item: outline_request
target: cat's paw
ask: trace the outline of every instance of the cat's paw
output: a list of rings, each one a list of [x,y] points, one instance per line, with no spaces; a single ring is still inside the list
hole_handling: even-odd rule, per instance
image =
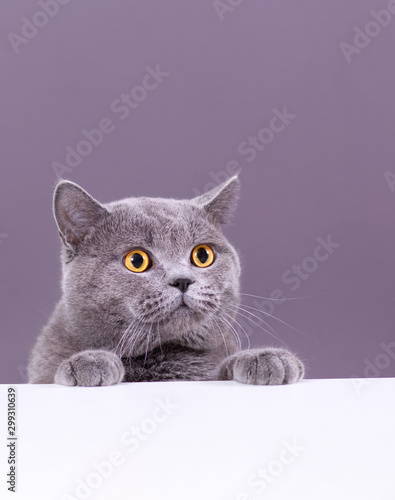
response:
[[[123,380],[125,371],[121,360],[114,354],[108,351],[100,350],[87,350],[76,354],[65,360],[60,364],[55,375],[54,382],[58,384],[70,386],[107,386],[119,383]]]
[[[220,380],[234,380],[243,383],[261,385],[273,385],[288,384],[296,382],[303,378],[304,374],[304,365],[295,355],[285,349],[275,348],[266,348],[262,349],[255,349],[237,352],[224,360],[220,368]]]

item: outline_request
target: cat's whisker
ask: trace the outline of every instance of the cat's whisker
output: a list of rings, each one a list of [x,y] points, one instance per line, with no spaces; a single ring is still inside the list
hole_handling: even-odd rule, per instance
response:
[[[249,314],[262,322],[266,326],[276,335],[277,333],[275,329],[268,323],[261,318],[259,316],[255,315],[246,309],[245,309],[239,305],[228,305],[228,307],[231,307],[235,309],[235,312],[238,312],[240,310],[244,311],[245,313]],[[237,311],[236,309],[237,307]]]
[[[317,296],[322,295],[325,293],[323,292],[318,292],[317,294],[313,294],[308,296],[293,297],[285,298],[286,297],[276,299],[276,298],[260,296],[252,294],[239,292],[239,295],[242,295],[261,299],[273,301],[281,301],[279,302],[287,301],[300,300],[309,298],[313,298]]]
[[[143,324],[135,336],[131,336],[129,340],[126,352],[128,353],[128,357],[132,358],[134,348],[135,348],[141,334],[145,332],[145,324]]]
[[[113,352],[121,357],[122,358],[124,345],[127,339],[127,337],[129,332],[132,328],[134,326],[135,318],[133,318],[123,334],[122,335],[118,343],[114,349],[113,348]]]
[[[145,324],[144,319],[140,317],[139,321],[134,325],[134,329],[131,335],[127,338],[126,345],[124,349],[123,356],[125,355],[129,360],[129,366],[132,371],[132,356],[133,350],[137,341],[139,337],[145,330]]]
[[[159,319],[157,322],[157,335],[158,339],[161,352],[163,354],[161,339],[161,337],[159,325]]]
[[[141,316],[138,321],[133,325],[133,329],[129,332],[131,332],[128,336],[126,340],[125,345],[123,349],[123,355],[126,354],[130,356],[131,354],[131,345],[138,338],[142,330],[143,331],[144,331],[145,323],[144,324],[144,320]]]
[[[295,327],[291,325],[277,317],[266,312],[248,305],[244,304],[242,304],[243,306],[261,313],[277,321],[298,332],[312,340],[311,336]]]
[[[237,343],[238,349],[241,349],[241,341],[240,336],[239,336],[237,331],[236,330],[227,319],[222,317],[221,319],[229,326],[234,334],[235,338]]]
[[[234,317],[229,314],[225,312],[226,315],[231,319],[241,328],[245,335],[247,339],[248,344],[247,348],[250,349],[251,345],[249,337],[246,331],[243,327]]]
[[[118,354],[118,349],[122,350],[120,348],[121,343],[123,342],[125,337],[128,330],[131,326],[133,323],[133,319],[130,324],[129,324],[127,328],[120,338],[116,346],[114,347],[113,352],[113,353]]]
[[[125,333],[123,341],[120,347],[120,349],[122,356],[127,352],[129,343],[130,343],[130,339],[133,338],[133,332],[137,330],[141,322],[140,320],[137,324],[133,324]]]
[[[241,344],[241,339],[237,331],[230,322],[225,319],[227,318],[222,317],[222,319],[228,326],[231,330],[236,341],[237,349],[241,351],[241,347],[242,343]]]
[[[215,318],[213,317],[214,322],[217,324],[220,334],[223,340],[226,351],[226,355],[229,356],[229,352],[225,337],[224,336],[222,330],[220,326],[217,322]],[[220,317],[219,319],[221,319]]]
[[[243,314],[238,311],[238,314],[241,316],[245,317],[246,319],[250,321],[261,329],[268,334],[274,338],[278,341],[282,343],[287,349],[289,348],[286,343],[279,338],[275,335],[269,331],[262,327],[262,325],[261,325],[255,321],[249,316]],[[234,310],[230,309],[232,312],[236,312]]]
[[[144,368],[147,359],[148,353],[149,344],[151,332],[152,330],[152,323],[151,325],[148,334],[147,338],[147,342],[146,347],[144,360],[143,365]]]
[[[216,344],[216,348],[218,348],[218,336],[216,331],[215,334],[215,338]],[[216,322],[214,317],[213,316],[213,321],[216,323],[218,328],[219,328],[219,326],[217,322]]]
[[[131,344],[135,338],[137,338],[140,334],[142,329],[143,332],[145,327],[145,322],[143,316],[138,316],[137,321],[128,332],[128,334],[125,340],[123,348],[123,355],[129,353]]]

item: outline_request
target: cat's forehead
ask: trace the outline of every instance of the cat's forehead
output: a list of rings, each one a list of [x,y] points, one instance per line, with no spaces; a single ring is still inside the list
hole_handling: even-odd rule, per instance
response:
[[[154,227],[167,227],[180,228],[184,227],[186,223],[193,221],[199,223],[203,223],[204,219],[202,212],[200,209],[187,201],[156,198],[145,198],[131,198],[119,201],[110,205],[112,213],[120,218],[144,228],[148,224]]]
[[[212,225],[201,208],[187,201],[155,198],[133,198],[120,201],[108,206],[113,217],[115,234],[121,244],[141,246],[156,249],[166,248],[171,249],[189,247],[200,242],[210,242],[223,241],[223,237],[217,228]]]

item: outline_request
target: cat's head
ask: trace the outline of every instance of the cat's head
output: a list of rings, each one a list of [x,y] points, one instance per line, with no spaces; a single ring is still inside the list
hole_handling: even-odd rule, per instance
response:
[[[238,302],[238,294],[240,267],[237,254],[222,233],[221,227],[228,219],[236,204],[239,184],[236,176],[201,196],[188,200],[149,198],[129,198],[104,204],[98,202],[79,186],[69,181],[61,181],[56,188],[54,198],[54,213],[63,245],[62,259],[63,267],[63,299],[69,315],[68,320],[73,330],[81,335],[100,335],[119,344],[120,354],[140,354],[149,342],[150,349],[164,341],[203,335],[201,331],[207,331],[215,325],[225,328]]]

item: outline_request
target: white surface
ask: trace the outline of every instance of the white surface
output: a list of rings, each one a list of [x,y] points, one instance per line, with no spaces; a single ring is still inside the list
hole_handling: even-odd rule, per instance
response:
[[[86,499],[99,500],[240,500],[275,499],[332,500],[395,499],[395,379],[384,379],[355,381],[351,380],[307,380],[292,386],[266,387],[246,386],[230,382],[184,382],[123,384],[106,388],[69,388],[52,385],[36,386],[16,385],[18,418],[18,481],[16,494],[7,491],[4,469],[6,465],[6,414],[7,385],[0,386],[1,436],[2,441],[0,499],[15,498],[26,500]],[[116,452],[117,464],[98,474],[93,464],[113,460]],[[77,491],[78,480],[90,483],[90,490]],[[133,425],[143,430],[142,439],[132,437]],[[177,407],[166,412],[160,407],[167,402]]]

